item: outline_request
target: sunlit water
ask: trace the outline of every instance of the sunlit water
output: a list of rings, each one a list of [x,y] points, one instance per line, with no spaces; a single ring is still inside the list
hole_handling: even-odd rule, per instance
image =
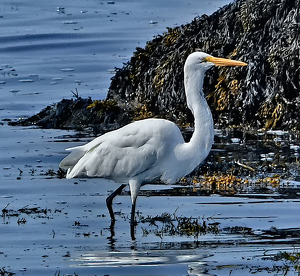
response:
[[[136,47],[143,47],[146,41],[170,27],[190,21],[197,15],[209,14],[230,1],[219,0],[211,1],[198,0],[184,1],[101,1],[95,0],[35,1],[21,0],[17,1],[1,1],[0,6],[0,116],[2,122],[0,129],[1,154],[0,159],[0,210],[5,210],[1,217],[0,230],[0,267],[20,275],[53,275],[61,270],[61,275],[117,275],[246,275],[263,267],[259,275],[269,275],[267,268],[273,269],[274,263],[264,258],[285,250],[289,251],[298,250],[298,237],[292,237],[283,241],[276,238],[273,242],[261,234],[263,229],[278,228],[298,228],[299,200],[254,199],[223,197],[142,196],[138,198],[138,217],[158,216],[165,212],[177,216],[194,217],[221,224],[220,228],[239,226],[254,229],[255,237],[241,233],[228,235],[210,233],[200,237],[160,234],[164,224],[150,225],[140,220],[136,230],[137,242],[130,241],[129,230],[130,198],[126,196],[117,197],[114,207],[117,219],[115,227],[111,229],[104,198],[118,186],[104,180],[69,180],[52,177],[50,172],[58,170],[58,164],[65,155],[64,149],[87,142],[90,138],[77,139],[73,131],[49,130],[8,126],[6,120],[35,114],[42,108],[59,100],[72,97],[72,92],[77,90],[80,96],[101,99],[105,97],[115,67],[121,67],[130,57]],[[258,141],[246,144],[242,135],[225,136],[219,132],[213,152],[222,159],[228,158],[246,163],[261,158],[273,158],[275,149],[267,147],[253,153],[250,152]],[[293,161],[298,158],[299,150],[296,145],[289,146],[286,136],[279,134],[276,139],[282,139],[283,150],[277,148],[278,152],[290,155]],[[148,190],[165,189],[165,186],[150,185],[143,188]],[[38,208],[35,213],[27,214],[25,209]]]

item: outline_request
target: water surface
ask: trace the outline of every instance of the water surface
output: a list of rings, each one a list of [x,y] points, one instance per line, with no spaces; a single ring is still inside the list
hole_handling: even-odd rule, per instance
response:
[[[56,173],[60,161],[65,155],[64,149],[88,142],[90,138],[72,131],[52,130],[7,126],[7,120],[35,114],[43,107],[72,96],[72,92],[77,90],[80,96],[101,99],[105,97],[115,67],[121,67],[130,57],[136,47],[143,47],[146,41],[170,27],[183,24],[204,13],[209,14],[230,1],[226,0],[204,1],[195,0],[187,1],[110,1],[84,0],[46,1],[21,0],[17,1],[1,1],[0,6],[0,133],[1,152],[0,161],[0,207],[2,211],[0,227],[0,267],[17,275],[98,275],[248,275],[252,273],[267,275],[286,264],[284,260],[276,263],[271,258],[281,251],[296,252],[299,246],[298,221],[299,199],[280,199],[274,195],[262,198],[239,197],[162,195],[158,192],[170,187],[162,185],[145,185],[143,193],[138,199],[138,223],[135,242],[131,241],[129,233],[130,199],[127,193],[117,198],[114,205],[117,220],[114,227],[110,227],[110,221],[105,204],[105,197],[118,186],[106,180],[86,179],[67,180],[57,178]],[[299,150],[296,143],[291,146],[283,136],[284,151],[261,144],[261,151],[254,150],[256,142],[245,143],[243,136],[229,136],[219,132],[209,163],[220,153],[220,160],[228,159],[254,163],[262,158],[272,158],[274,151],[292,158],[293,162],[298,158]],[[174,219],[169,225],[160,221],[151,224],[144,218],[161,216],[165,213],[170,214],[172,218],[194,218],[202,223],[218,225],[220,232],[209,232],[204,235],[171,234],[165,229],[178,223]],[[275,236],[265,231],[276,228],[289,230],[287,237]],[[154,191],[158,191],[157,195],[148,196]]]

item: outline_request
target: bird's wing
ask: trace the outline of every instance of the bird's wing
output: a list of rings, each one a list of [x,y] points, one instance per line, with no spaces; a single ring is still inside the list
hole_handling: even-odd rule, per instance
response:
[[[118,181],[136,176],[141,173],[156,165],[167,152],[173,147],[174,131],[178,132],[177,127],[173,124],[164,120],[143,120],[129,125],[115,131],[110,132],[101,136],[84,146],[80,147],[74,148],[75,153],[71,152],[69,159],[71,161],[77,159],[71,156],[81,156],[75,165],[69,169],[67,177],[70,178],[78,176],[88,176],[110,178]],[[62,164],[67,164],[67,160]],[[84,151],[83,156],[81,151]]]

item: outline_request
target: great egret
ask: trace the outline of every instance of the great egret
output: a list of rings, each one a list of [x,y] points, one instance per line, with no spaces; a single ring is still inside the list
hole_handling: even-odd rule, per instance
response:
[[[243,66],[248,65],[243,62],[220,58],[216,58],[203,52],[194,52],[188,56],[184,66],[184,81],[187,104],[194,116],[194,132],[189,142],[185,142],[179,129],[173,122],[162,119],[147,119],[134,122],[114,131],[109,132],[97,138],[85,145],[67,149],[72,152],[60,162],[60,167],[67,169],[67,178],[82,177],[97,177],[109,179],[123,184],[106,199],[107,205],[112,221],[115,221],[112,205],[113,198],[119,194],[128,183],[130,187],[132,204],[131,217],[131,237],[135,240],[134,233],[135,209],[136,201],[140,187],[145,184],[160,180],[168,184],[172,183],[193,171],[207,156],[210,152],[214,136],[214,130],[212,114],[203,93],[203,82],[205,72],[214,65],[221,66]]]

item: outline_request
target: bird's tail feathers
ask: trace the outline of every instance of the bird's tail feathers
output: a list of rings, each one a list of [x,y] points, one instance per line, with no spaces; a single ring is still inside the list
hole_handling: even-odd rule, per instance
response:
[[[64,169],[68,169],[68,171],[73,168],[78,161],[82,158],[85,153],[85,151],[82,146],[79,147],[69,148],[65,150],[70,151],[72,152],[67,156],[60,162],[59,167]]]

